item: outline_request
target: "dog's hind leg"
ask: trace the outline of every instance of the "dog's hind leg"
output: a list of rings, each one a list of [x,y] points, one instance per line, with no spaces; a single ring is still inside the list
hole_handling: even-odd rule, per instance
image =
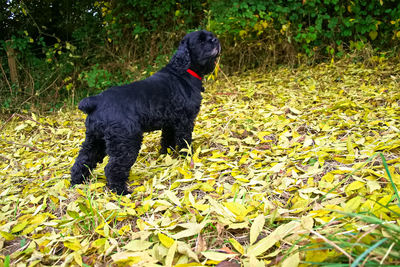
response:
[[[174,127],[167,127],[169,126],[162,128],[161,145],[160,154],[166,154],[168,148],[175,149],[176,144],[175,137],[175,132],[173,128]]]
[[[77,158],[71,170],[71,185],[80,184],[87,180],[89,177],[91,170],[95,168],[98,163],[102,162],[105,155],[105,141],[90,134],[86,134],[86,138],[82,145],[81,149]]]
[[[141,146],[142,138],[142,134],[137,134],[129,138],[125,136],[121,138],[121,135],[107,138],[106,143],[106,149],[109,156],[109,161],[105,168],[105,174],[107,178],[107,184],[109,188],[113,191],[118,194],[126,194],[130,193],[127,188],[126,183],[128,180],[129,174],[131,167],[135,162],[139,152]]]

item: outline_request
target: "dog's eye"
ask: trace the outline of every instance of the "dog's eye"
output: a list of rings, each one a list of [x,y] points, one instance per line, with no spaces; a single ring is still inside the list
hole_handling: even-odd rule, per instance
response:
[[[204,34],[200,34],[198,40],[201,44],[204,44],[207,40],[207,38]]]

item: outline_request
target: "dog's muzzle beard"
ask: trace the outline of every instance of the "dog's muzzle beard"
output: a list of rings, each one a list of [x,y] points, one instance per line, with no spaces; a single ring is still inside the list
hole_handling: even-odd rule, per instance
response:
[[[212,50],[212,55],[216,57],[217,58],[220,56],[221,52],[221,46],[219,42],[218,42],[216,47]]]
[[[211,51],[208,55],[207,55],[200,61],[199,62],[206,70],[203,72],[208,73],[209,73],[213,72],[217,64],[218,61],[219,63],[219,59],[221,51],[221,47],[219,43],[219,41]]]

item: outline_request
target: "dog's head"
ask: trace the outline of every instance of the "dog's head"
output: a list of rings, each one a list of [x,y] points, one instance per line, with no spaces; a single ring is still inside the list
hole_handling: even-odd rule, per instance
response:
[[[190,68],[191,69],[201,76],[203,76],[213,71],[215,67],[217,59],[221,52],[221,48],[219,40],[210,32],[204,30],[192,32],[186,35],[180,43],[177,51],[171,60],[171,65],[176,69],[181,72],[185,71]]]

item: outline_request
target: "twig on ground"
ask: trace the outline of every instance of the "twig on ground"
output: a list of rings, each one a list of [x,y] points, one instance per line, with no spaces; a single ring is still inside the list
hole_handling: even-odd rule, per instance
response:
[[[3,139],[4,142],[10,144],[21,146],[23,146],[29,148],[33,150],[47,154],[49,154],[49,153],[36,147],[24,144],[17,143],[12,141],[10,141]]]
[[[354,258],[341,248],[333,242],[320,234],[317,232],[313,230],[310,231],[310,232],[322,239],[327,243],[342,253],[347,257],[348,257],[351,262],[355,261],[354,260]]]
[[[382,265],[387,257],[389,255],[393,248],[396,243],[394,242],[393,242],[388,249],[386,253],[380,262],[380,265]]]
[[[0,133],[2,131],[9,121],[11,121],[11,120],[16,114],[17,113],[13,113],[4,123],[2,127],[0,129]]]
[[[23,119],[28,120],[34,121],[34,122],[39,124],[43,126],[47,126],[49,125],[45,125],[42,123],[38,122],[38,121],[33,119],[33,118],[26,116],[16,113],[15,114],[15,115]]]

